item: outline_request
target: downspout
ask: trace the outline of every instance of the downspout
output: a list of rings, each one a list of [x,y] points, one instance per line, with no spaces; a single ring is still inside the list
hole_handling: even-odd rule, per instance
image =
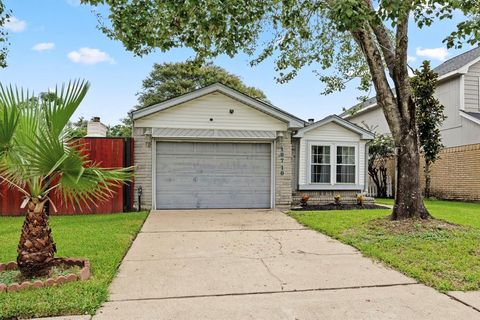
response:
[[[367,194],[368,194],[369,178],[368,170],[369,152],[369,143],[368,141],[365,145],[365,161],[364,176],[365,182],[364,193]]]

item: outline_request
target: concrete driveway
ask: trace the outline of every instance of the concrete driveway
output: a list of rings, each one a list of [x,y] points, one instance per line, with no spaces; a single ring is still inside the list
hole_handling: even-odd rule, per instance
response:
[[[152,212],[122,263],[119,273],[111,285],[109,299],[93,319],[332,319],[480,319],[480,313],[471,308],[382,265],[364,257],[355,249],[314,231],[308,230],[281,212],[268,210],[179,210]]]

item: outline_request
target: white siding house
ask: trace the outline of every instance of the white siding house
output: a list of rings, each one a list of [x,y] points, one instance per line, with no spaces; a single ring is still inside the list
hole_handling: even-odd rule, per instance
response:
[[[435,95],[444,106],[444,113],[447,117],[441,127],[442,142],[447,147],[453,147],[471,144],[480,143],[480,48],[476,48],[446,61],[433,70],[439,75],[439,82]],[[382,110],[377,104],[375,99],[370,99],[359,107],[357,106],[339,115],[343,118],[359,125],[370,129],[380,134],[390,134],[389,128]]]
[[[221,84],[215,84],[176,98],[133,112],[135,145],[136,185],[143,188],[142,207],[160,209],[183,208],[260,208],[289,207],[292,203],[293,195],[302,190],[331,191],[333,200],[333,192],[346,191],[356,193],[365,192],[365,163],[366,143],[373,138],[372,134],[336,116],[331,116],[314,124],[310,124],[271,105],[247,96]],[[318,145],[317,153],[324,145],[329,152],[328,183],[318,183],[309,179],[312,169],[317,170],[323,165],[310,164],[310,159],[320,160],[319,155],[312,153],[312,145]],[[291,149],[300,143],[299,162],[297,153]],[[319,175],[315,170],[314,179],[318,179]]]

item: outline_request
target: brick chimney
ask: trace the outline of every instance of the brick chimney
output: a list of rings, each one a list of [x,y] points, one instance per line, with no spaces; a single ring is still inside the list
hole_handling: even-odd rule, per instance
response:
[[[87,127],[87,133],[86,137],[106,137],[107,133],[107,126],[100,122],[100,117],[95,116],[97,117],[94,117],[88,122]]]

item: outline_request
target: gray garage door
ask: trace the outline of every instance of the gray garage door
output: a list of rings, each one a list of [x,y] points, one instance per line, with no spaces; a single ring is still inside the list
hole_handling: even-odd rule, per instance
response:
[[[157,160],[156,167],[156,204],[158,209],[185,208],[269,208],[271,204],[271,145],[263,143],[202,143],[180,142],[157,142],[156,151]]]

